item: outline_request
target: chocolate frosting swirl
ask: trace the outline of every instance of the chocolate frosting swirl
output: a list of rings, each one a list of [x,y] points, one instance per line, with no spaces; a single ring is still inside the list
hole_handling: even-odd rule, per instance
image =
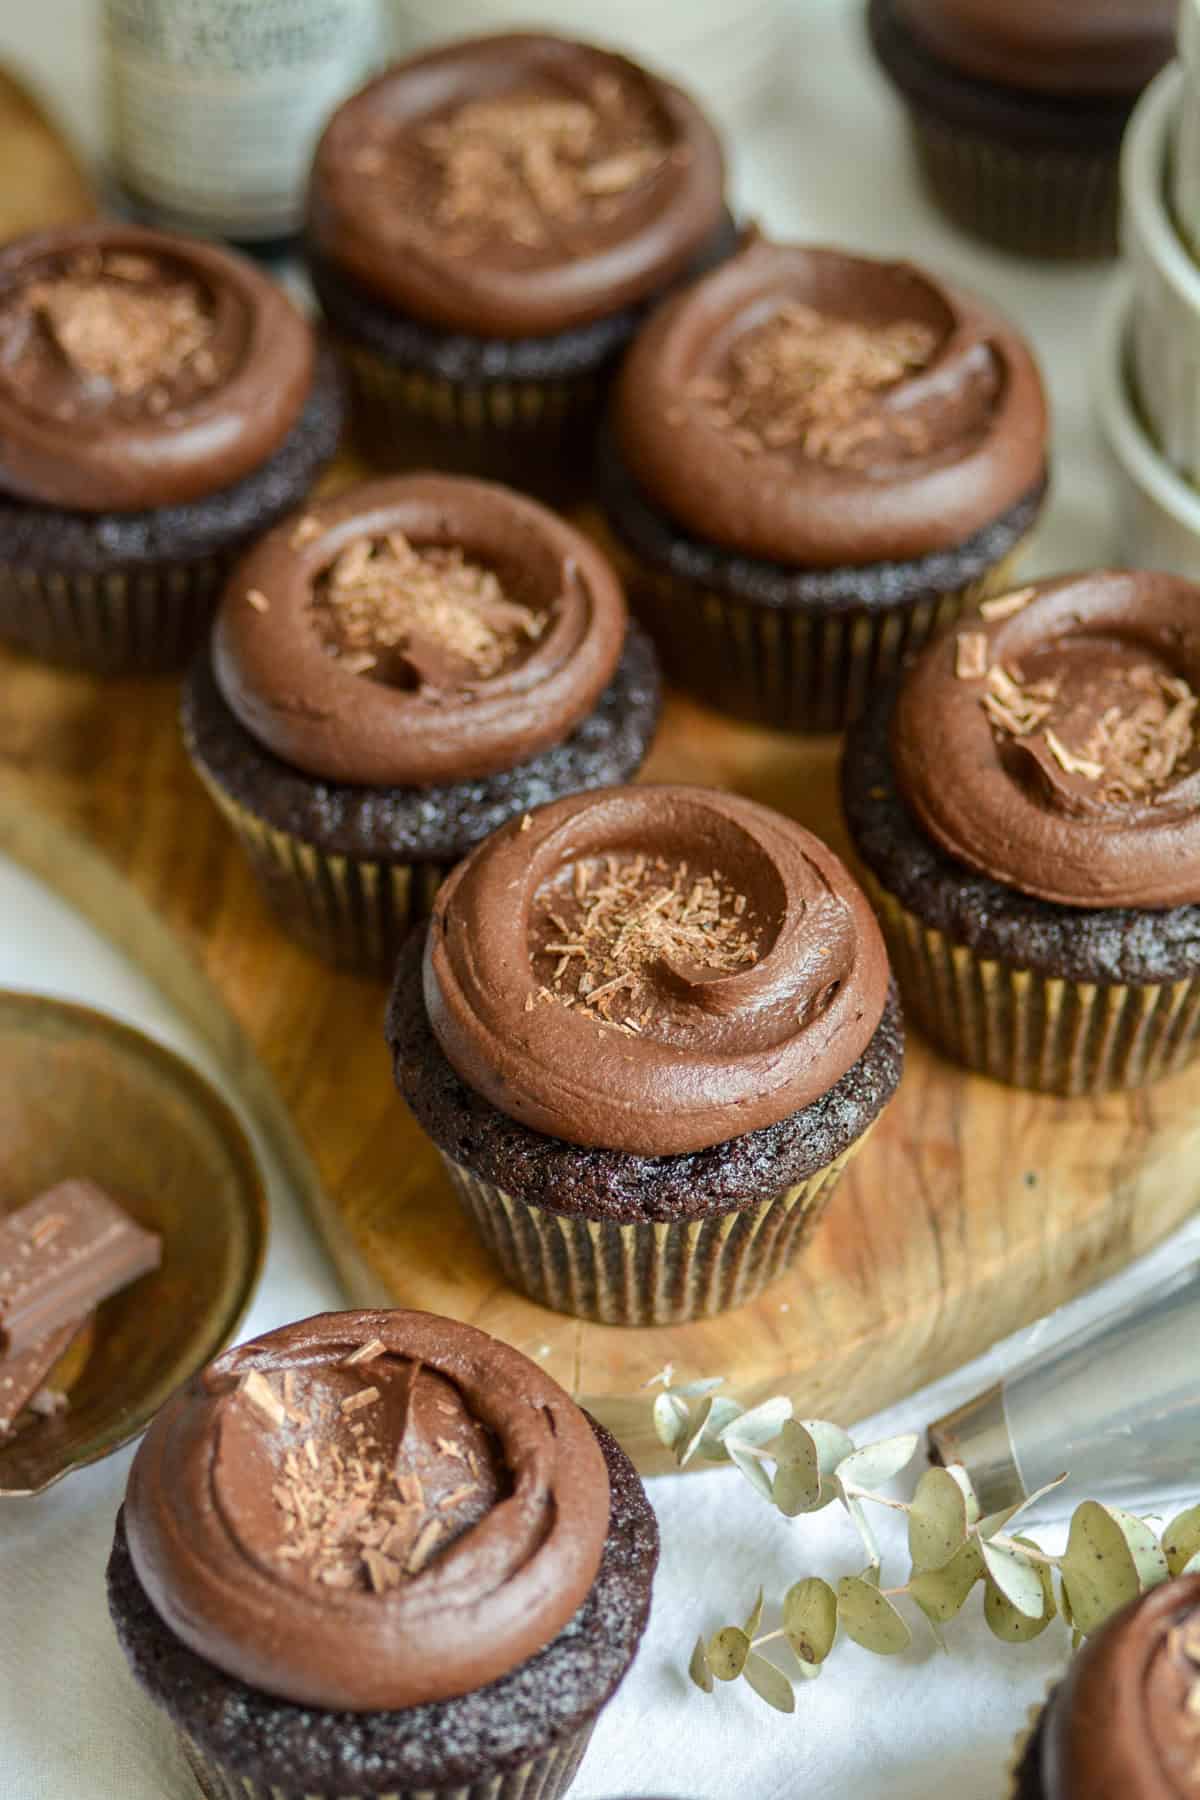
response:
[[[894,717],[892,744],[898,787],[921,826],[936,843],[960,861],[1026,894],[1070,906],[1165,908],[1200,901],[1200,778],[1195,695],[1200,692],[1199,587],[1169,575],[1109,570],[1063,577],[985,604],[984,616],[926,650],[902,688]]]
[[[111,221],[28,236],[0,248],[0,490],[35,503],[92,512],[128,512],[189,502],[231,486],[269,460],[298,420],[312,383],[316,348],[311,327],[280,289],[249,261],[216,247]]]
[[[259,1690],[302,1704],[361,1712],[404,1708],[471,1692],[515,1668],[556,1636],[582,1604],[597,1573],[608,1529],[609,1491],[604,1459],[587,1420],[560,1387],[526,1357],[471,1327],[427,1314],[399,1310],[329,1314],[291,1325],[226,1353],[183,1387],[152,1423],[131,1470],[124,1517],[137,1577],[163,1621],[196,1653]]]
[[[1039,1774],[1048,1800],[1195,1800],[1200,1785],[1200,1575],[1162,1583],[1122,1612],[1080,1650],[1048,1707]]]
[[[652,1157],[695,1151],[778,1121],[827,1092],[861,1056],[881,1019],[888,992],[888,964],[879,929],[864,896],[833,852],[797,824],[748,799],[695,787],[645,786],[568,797],[501,829],[453,872],[438,896],[427,942],[423,985],[430,1022],[443,1052],[462,1079],[510,1117],[554,1138]]]
[[[368,482],[311,508],[267,534],[235,571],[219,609],[213,643],[214,673],[227,703],[248,731],[286,762],[319,778],[355,784],[420,787],[478,777],[511,767],[563,740],[596,705],[620,661],[628,619],[622,589],[610,564],[582,534],[533,501],[494,484],[428,474]],[[395,613],[374,658],[336,656],[323,628],[331,601],[346,600],[349,623],[369,634],[388,590]],[[458,571],[465,556],[480,597],[444,590],[444,566]],[[382,554],[386,582],[371,582],[371,553]],[[412,553],[434,558],[424,568]]]
[[[896,0],[903,19],[930,50],[964,72],[1003,85],[1064,95],[1133,94],[1145,86],[1169,59],[1173,51],[1177,0],[1037,0],[1037,4],[1012,4],[1010,0]]]
[[[1026,343],[995,311],[909,265],[877,262],[833,250],[780,245],[755,238],[730,260],[661,309],[635,342],[619,380],[613,423],[623,459],[654,505],[704,541],[780,564],[829,567],[914,558],[959,544],[1008,510],[1041,479],[1045,460],[1046,408],[1038,371]]]
[[[491,338],[542,337],[589,322],[661,291],[685,270],[716,231],[723,213],[724,166],[719,140],[694,103],[679,90],[613,53],[545,34],[515,33],[453,44],[396,66],[367,86],[338,109],[318,145],[309,196],[309,231],[316,248],[383,300],[434,325]]]

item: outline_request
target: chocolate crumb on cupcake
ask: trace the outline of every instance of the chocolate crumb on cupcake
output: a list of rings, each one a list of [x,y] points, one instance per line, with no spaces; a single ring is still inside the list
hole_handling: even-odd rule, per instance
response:
[[[224,594],[210,652],[201,653],[184,688],[183,729],[196,768],[241,839],[269,899],[293,933],[334,962],[388,976],[412,920],[423,915],[448,869],[502,822],[559,795],[630,779],[646,756],[659,716],[659,686],[654,655],[643,634],[629,627],[621,584],[596,546],[536,502],[498,486],[436,474],[362,484],[280,525],[239,565]]]
[[[1079,1650],[1062,1682],[1052,1691],[1021,1753],[1013,1777],[1012,1800],[1193,1800],[1200,1795],[1200,1574],[1157,1585],[1109,1621]]]
[[[1103,570],[1045,582],[989,602],[980,621],[934,644],[847,741],[842,793],[854,846],[866,866],[910,1015],[954,1061],[1017,1086],[1068,1095],[1138,1086],[1180,1069],[1200,1051],[1200,634],[1200,588],[1169,575]]]
[[[631,599],[657,641],[668,677],[716,707],[765,724],[802,730],[835,730],[864,707],[876,686],[936,629],[1005,579],[1040,510],[1046,486],[1046,408],[1039,374],[1028,346],[996,312],[911,266],[755,239],[730,261],[662,308],[641,333],[622,370],[599,468],[600,501],[629,576]]]
[[[213,246],[113,222],[63,228],[0,247],[0,638],[49,660],[110,674],[178,668],[207,629],[223,579],[244,545],[301,502],[336,448],[343,418],[340,381],[331,355],[319,351],[311,326],[278,288],[249,261]]]
[[[516,1287],[554,1309],[612,1324],[667,1323],[711,1315],[751,1299],[802,1250],[843,1169],[898,1086],[903,1033],[882,940],[866,899],[833,853],[798,825],[749,800],[701,788],[642,786],[559,801],[501,829],[454,872],[439,896],[428,931],[404,948],[387,1023],[399,1091],[440,1152],[464,1208]]]
[[[945,0],[868,0],[869,31],[877,59],[907,104],[918,162],[934,199],[957,227],[1015,253],[1038,257],[1111,257],[1117,248],[1119,146],[1138,96],[1173,53],[1177,0]]]
[[[359,430],[372,455],[390,467],[435,466],[489,476],[560,499],[572,497],[589,475],[598,408],[614,366],[646,307],[674,284],[731,251],[737,237],[724,205],[724,166],[719,140],[701,112],[682,92],[614,53],[547,34],[516,33],[456,43],[395,66],[341,106],[318,145],[310,188],[307,239],[312,282],[350,370]]]
[[[658,1553],[657,1527],[639,1478],[623,1451],[534,1362],[470,1326],[401,1310],[326,1314],[273,1332],[225,1354],[185,1385],[153,1422],[134,1461],[107,1574],[110,1611],[134,1677],[179,1731],[183,1750],[208,1800],[422,1800],[433,1792],[467,1800],[558,1800],[573,1780],[597,1717],[630,1668],[646,1623]]]

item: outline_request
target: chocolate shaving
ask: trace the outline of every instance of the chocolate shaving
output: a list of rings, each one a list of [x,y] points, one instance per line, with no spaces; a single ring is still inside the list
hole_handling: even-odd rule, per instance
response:
[[[443,1534],[444,1527],[438,1519],[430,1519],[422,1528],[405,1562],[405,1570],[410,1574],[417,1574],[426,1566]]]
[[[1037,590],[1030,586],[985,600],[980,605],[979,610],[982,617],[990,623],[1013,616],[1025,608],[1033,598]]]
[[[982,703],[992,722],[997,728],[1014,737],[1024,737],[1037,729],[1051,713],[1058,691],[1058,682],[1048,679],[1029,684],[1023,683],[1017,675],[997,663],[988,671],[987,688]]]
[[[340,1411],[344,1414],[350,1414],[375,1403],[380,1397],[379,1389],[374,1386],[370,1386],[344,1398],[340,1403]]]
[[[209,344],[216,327],[196,288],[189,282],[164,280],[148,291],[139,285],[156,272],[142,260],[110,255],[100,270],[52,276],[30,284],[23,302],[44,325],[60,355],[83,380],[105,384],[117,397],[145,399],[184,376],[199,390],[212,387],[221,374]],[[170,402],[166,396],[154,400],[151,410],[165,411]],[[130,260],[136,260],[138,270],[130,276]]]
[[[344,1358],[344,1366],[354,1366],[364,1362],[371,1361],[386,1353],[386,1346],[382,1340],[375,1338],[359,1346],[352,1352]]]
[[[261,1371],[256,1370],[248,1373],[239,1384],[239,1391],[248,1403],[269,1423],[277,1429],[282,1427],[287,1421],[287,1413],[283,1402],[267,1378]]]
[[[1079,756],[1067,749],[1053,730],[1047,727],[1043,734],[1047,747],[1061,768],[1068,773],[1079,774],[1092,781],[1098,780],[1103,772],[1102,765]]]
[[[270,609],[270,602],[268,598],[260,589],[251,588],[246,591],[245,597],[248,604],[259,613],[267,613]]]
[[[956,641],[956,656],[955,671],[957,678],[966,680],[983,678],[987,673],[989,664],[988,641],[985,632],[959,632]]]

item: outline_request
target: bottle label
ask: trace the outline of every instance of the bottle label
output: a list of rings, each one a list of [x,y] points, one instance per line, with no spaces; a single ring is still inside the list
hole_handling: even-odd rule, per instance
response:
[[[248,239],[289,235],[299,226],[309,165],[317,136],[334,107],[362,80],[379,51],[379,0],[104,0],[105,56],[111,154],[115,175],[159,216],[186,228]]]

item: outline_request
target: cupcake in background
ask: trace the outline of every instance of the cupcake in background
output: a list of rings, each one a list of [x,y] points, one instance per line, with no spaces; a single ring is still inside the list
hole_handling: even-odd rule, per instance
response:
[[[429,930],[404,947],[387,1024],[399,1092],[440,1152],[464,1209],[514,1285],[541,1304],[604,1324],[639,1325],[707,1317],[750,1300],[801,1253],[843,1169],[893,1095],[902,1071],[902,1028],[880,932],[864,896],[835,855],[801,826],[745,798],[700,788],[645,785],[561,800],[502,828],[453,873],[438,898]]]
[[[927,636],[1004,582],[1041,509],[1046,486],[1046,405],[1037,365],[1022,337],[996,311],[914,267],[752,237],[736,256],[658,311],[639,336],[621,372],[598,470],[598,496],[630,587],[630,599],[656,640],[669,678],[708,703],[748,720],[796,730],[838,730]]]
[[[909,1014],[953,1061],[1016,1086],[1070,1096],[1139,1086],[1183,1068],[1200,1048],[1200,587],[1168,575],[1104,570],[1043,583],[988,602],[982,619],[938,641],[848,738],[841,780],[852,842],[867,871]]]
[[[350,374],[360,435],[375,460],[394,468],[433,466],[480,474],[563,499],[579,489],[589,473],[596,418],[612,370],[647,306],[680,280],[732,250],[736,234],[725,210],[723,153],[712,127],[686,94],[616,54],[546,34],[514,33],[454,43],[397,65],[339,107],[318,145],[310,186],[306,245],[313,284]]]
[[[534,1362],[469,1326],[428,1314],[400,1311],[327,1313],[230,1350],[184,1386],[153,1422],[135,1458],[108,1568],[110,1615],[135,1678],[180,1734],[182,1750],[208,1800],[428,1800],[559,1800],[573,1780],[598,1715],[628,1672],[646,1624],[658,1554],[657,1525],[638,1476],[625,1454]]]
[[[289,520],[264,539],[239,566],[225,590],[209,653],[199,656],[185,686],[182,716],[186,744],[198,772],[241,839],[268,899],[289,929],[318,953],[343,966],[388,976],[411,921],[425,914],[447,870],[499,824],[556,796],[632,778],[647,753],[660,712],[657,667],[649,642],[628,622],[621,582],[597,548],[540,504],[504,488],[454,477],[422,475],[364,483]]]
[[[1172,55],[1178,0],[868,0],[869,31],[876,56],[907,106],[919,164],[934,199],[957,227],[1010,251],[1027,256],[1092,258],[1114,255],[1117,247],[1117,178],[1120,141],[1138,96]]]
[[[1200,1573],[1156,1585],[1090,1637],[1048,1699],[1019,1753],[1011,1790],[1012,1800],[1182,1800],[1200,1793]]]
[[[313,329],[277,286],[248,261],[214,246],[113,222],[69,227],[13,241],[0,248],[0,639],[48,660],[105,673],[149,672],[180,667],[207,629],[223,580],[245,545],[301,502],[337,447],[342,419],[341,387],[333,359],[318,349]]]

